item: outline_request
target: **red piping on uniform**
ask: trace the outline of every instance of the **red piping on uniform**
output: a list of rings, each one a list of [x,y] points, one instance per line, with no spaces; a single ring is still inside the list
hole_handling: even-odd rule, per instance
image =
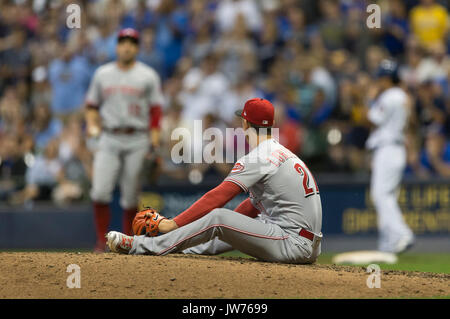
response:
[[[236,184],[242,188],[245,192],[248,192],[248,188],[243,184],[237,180],[232,178],[226,178],[225,181],[230,181]]]

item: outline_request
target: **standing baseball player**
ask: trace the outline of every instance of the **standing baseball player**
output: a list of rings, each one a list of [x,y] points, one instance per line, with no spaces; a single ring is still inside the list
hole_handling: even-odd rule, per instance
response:
[[[395,253],[401,253],[410,247],[414,241],[413,233],[404,220],[397,200],[398,192],[406,163],[405,137],[404,133],[408,118],[408,97],[405,91],[399,86],[398,68],[396,62],[389,60],[382,60],[378,72],[377,89],[379,94],[371,105],[368,111],[368,118],[376,127],[367,140],[367,148],[373,151],[371,184],[370,189],[371,197],[376,208],[379,237],[378,247],[380,251]]]
[[[108,230],[110,219],[110,204],[115,186],[118,179],[120,180],[120,204],[123,209],[123,232],[131,235],[131,224],[137,212],[138,194],[140,184],[139,178],[144,160],[149,150],[149,146],[156,149],[159,145],[159,124],[161,116],[161,106],[163,101],[159,76],[153,69],[136,60],[139,49],[139,34],[136,30],[127,28],[119,31],[116,51],[118,60],[99,67],[95,73],[86,97],[86,115],[87,131],[89,136],[99,137],[98,146],[94,157],[91,196],[94,212],[97,237],[96,251],[104,251],[106,242],[104,235]]]
[[[298,157],[272,138],[271,129],[274,119],[274,107],[268,100],[257,98],[247,101],[242,111],[236,112],[242,119],[242,126],[252,149],[249,153],[238,160],[229,174],[220,185],[208,192],[189,208],[173,219],[169,220],[150,210],[145,221],[148,225],[147,229],[153,235],[158,231],[165,234],[155,237],[143,235],[137,236],[130,236],[114,231],[107,233],[108,247],[115,253],[165,255],[171,253],[218,254],[235,249],[261,260],[288,263],[313,263],[321,252],[321,239],[322,211],[319,191],[313,176],[305,164]],[[234,210],[222,208],[225,204],[241,192],[249,193],[249,197]]]

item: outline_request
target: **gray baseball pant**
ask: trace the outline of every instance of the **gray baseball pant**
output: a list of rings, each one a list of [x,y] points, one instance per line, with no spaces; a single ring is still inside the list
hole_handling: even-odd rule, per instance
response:
[[[135,236],[132,248],[129,253],[134,254],[163,255],[176,253],[216,254],[235,249],[258,259],[265,261],[289,263],[313,263],[320,253],[320,241],[321,237],[313,242],[296,234],[289,232],[274,224],[259,221],[225,208],[219,208],[213,210],[202,218],[166,234],[157,237]]]
[[[116,135],[107,133],[103,133],[100,138],[98,149],[94,155],[93,172],[93,177],[91,193],[91,199],[96,202],[107,203],[111,202],[114,189],[117,181],[120,176],[120,204],[122,208],[127,209],[136,207],[138,203],[138,194],[140,183],[140,175],[142,170],[145,157],[148,152],[148,134],[144,133],[140,133],[131,135]]]

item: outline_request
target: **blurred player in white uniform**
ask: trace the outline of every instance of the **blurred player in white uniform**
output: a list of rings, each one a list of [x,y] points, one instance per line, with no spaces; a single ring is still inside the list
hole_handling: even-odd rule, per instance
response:
[[[414,241],[413,233],[404,220],[397,200],[399,188],[406,164],[406,154],[404,133],[408,120],[409,110],[407,93],[398,85],[399,81],[397,64],[390,60],[383,60],[379,66],[377,84],[378,94],[371,104],[368,113],[368,118],[376,127],[369,137],[366,146],[373,151],[371,184],[370,189],[371,197],[376,207],[379,238],[378,249],[385,252],[400,253],[411,247]]]
[[[104,235],[108,230],[110,218],[110,210],[109,206],[116,183],[120,180],[120,204],[123,209],[123,220],[122,229],[124,233],[131,234],[131,224],[137,211],[140,176],[145,158],[149,151],[149,145],[154,149],[159,147],[159,123],[161,116],[161,107],[163,100],[159,76],[152,68],[136,60],[139,49],[139,34],[136,30],[128,28],[118,32],[117,61],[111,62],[99,67],[95,73],[89,88],[86,99],[86,115],[87,131],[89,136],[99,137],[98,146],[94,158],[91,197],[93,204],[97,238],[96,252],[105,251],[105,240]]]

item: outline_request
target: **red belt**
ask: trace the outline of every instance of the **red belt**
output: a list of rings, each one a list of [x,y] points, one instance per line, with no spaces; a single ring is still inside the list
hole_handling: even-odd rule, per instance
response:
[[[302,228],[300,232],[299,231],[299,235],[308,239],[312,241],[313,241],[314,237],[314,234],[305,229]]]

